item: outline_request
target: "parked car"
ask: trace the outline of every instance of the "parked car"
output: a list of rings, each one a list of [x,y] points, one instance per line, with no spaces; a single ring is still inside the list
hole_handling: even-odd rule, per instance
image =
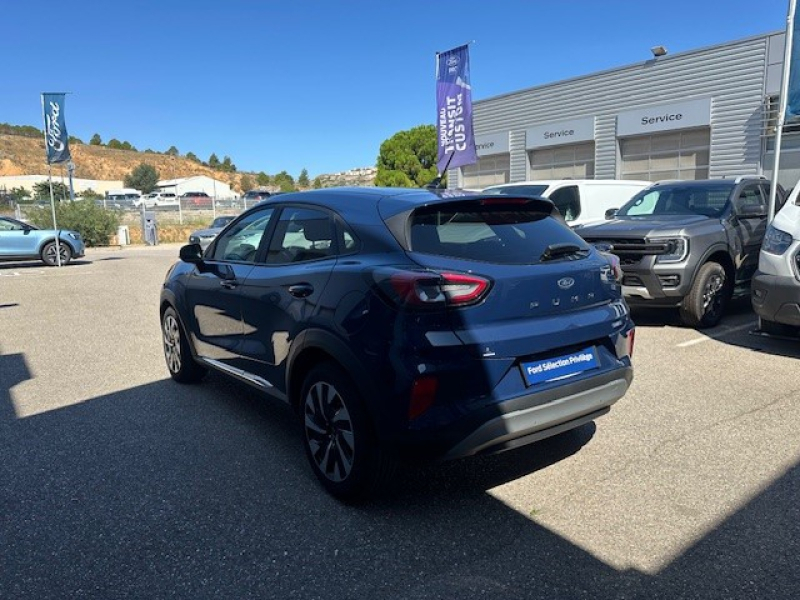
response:
[[[182,207],[187,209],[196,208],[200,209],[207,208],[213,208],[212,199],[206,192],[186,192],[177,197]]]
[[[762,177],[741,177],[734,179],[696,180],[658,183],[638,193],[605,223],[575,229],[584,239],[593,244],[610,244],[621,261],[623,291],[630,306],[678,307],[684,324],[700,328],[714,326],[720,321],[730,298],[749,294],[750,282],[758,264],[758,254],[766,229],[767,205],[770,183]],[[784,201],[783,189],[777,191],[778,202]]]
[[[40,260],[49,266],[57,266],[59,250],[62,265],[68,264],[72,258],[78,258],[85,255],[85,246],[80,234],[70,230],[58,230],[40,229],[30,224],[13,218],[0,216],[0,260]],[[57,251],[56,236],[59,242]]]
[[[235,216],[221,216],[215,218],[209,226],[208,228],[195,231],[190,234],[189,239],[189,244],[199,244],[204,251],[222,230],[222,229],[236,218]]]
[[[618,208],[630,200],[635,194],[652,185],[650,181],[620,180],[566,180],[546,180],[519,182],[499,185],[486,188],[482,193],[502,195],[528,195],[544,197],[552,201],[570,227],[603,221],[609,210]]]
[[[752,305],[759,318],[760,331],[771,334],[797,336],[800,332],[800,209],[798,193],[800,188],[796,186],[788,200],[768,228],[760,252],[758,269],[753,279],[752,294]]]
[[[243,195],[243,199],[246,205],[248,205],[268,199],[272,195],[270,192],[262,190],[250,190]]]
[[[169,207],[178,207],[178,199],[176,193],[155,191],[143,196],[135,205],[140,208],[143,202],[146,208]]]
[[[357,498],[377,486],[398,456],[447,459],[503,451],[575,428],[604,414],[626,392],[632,378],[634,327],[615,275],[616,258],[603,255],[565,226],[550,200],[379,188],[343,188],[284,194],[244,212],[213,241],[204,255],[198,245],[184,245],[161,290],[161,313],[164,351],[171,378],[182,383],[199,381],[210,367],[289,403],[300,416],[306,453],[313,471],[326,490],[343,499]]]

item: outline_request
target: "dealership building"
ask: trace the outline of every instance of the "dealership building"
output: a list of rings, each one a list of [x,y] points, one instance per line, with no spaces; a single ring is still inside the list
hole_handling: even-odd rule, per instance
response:
[[[474,130],[479,159],[476,164],[448,170],[450,186],[477,190],[493,184],[530,180],[573,178],[659,180],[734,177],[742,175],[771,175],[785,36],[784,32],[762,35],[693,51],[655,56],[663,51],[654,47],[651,60],[474,102]],[[779,179],[785,188],[793,187],[800,176],[800,125],[784,129]]]

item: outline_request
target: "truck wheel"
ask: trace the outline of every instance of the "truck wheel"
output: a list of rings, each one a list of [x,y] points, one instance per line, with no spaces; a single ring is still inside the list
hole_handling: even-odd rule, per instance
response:
[[[701,329],[716,326],[721,319],[731,295],[731,287],[724,269],[719,263],[709,262],[701,266],[696,277],[689,294],[685,297],[680,307],[680,315],[683,322],[688,326]]]

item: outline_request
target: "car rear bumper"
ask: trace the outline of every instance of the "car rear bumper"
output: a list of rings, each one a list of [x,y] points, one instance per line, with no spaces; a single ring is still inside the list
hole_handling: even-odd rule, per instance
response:
[[[768,321],[795,326],[800,326],[800,282],[793,276],[784,276],[770,275],[757,271],[753,279],[751,299],[754,310],[759,317]]]
[[[493,407],[494,416],[485,415],[486,419],[482,424],[454,443],[441,457],[446,460],[482,453],[497,453],[553,436],[584,424],[608,412],[611,406],[625,394],[632,380],[633,372],[631,367],[625,367],[575,383],[540,392],[532,392]]]

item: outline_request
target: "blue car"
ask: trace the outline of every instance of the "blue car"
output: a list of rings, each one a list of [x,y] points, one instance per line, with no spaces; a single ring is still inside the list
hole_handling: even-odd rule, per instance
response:
[[[40,260],[50,267],[58,264],[57,258],[56,237],[58,238],[62,266],[68,264],[71,260],[85,255],[85,246],[80,234],[74,231],[66,230],[45,230],[12,218],[0,216],[0,260]]]
[[[198,382],[211,368],[288,403],[300,417],[306,454],[313,472],[329,493],[346,500],[362,498],[389,476],[397,459],[451,459],[507,450],[573,429],[603,415],[627,390],[632,379],[634,327],[621,292],[619,263],[573,233],[550,201],[534,197],[459,195],[422,190],[374,188],[341,188],[280,195],[258,204],[227,226],[203,253],[198,244],[184,245],[162,288],[160,310],[164,352],[170,376],[179,383]]]

